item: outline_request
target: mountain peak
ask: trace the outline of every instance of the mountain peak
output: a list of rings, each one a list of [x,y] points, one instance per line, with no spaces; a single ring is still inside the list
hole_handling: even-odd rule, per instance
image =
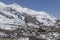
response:
[[[4,35],[4,37],[7,37],[6,35],[8,35],[8,37],[11,37],[12,38],[12,37],[18,37],[19,34],[21,36],[22,33],[22,36],[37,36],[39,38],[41,37],[41,38],[44,38],[48,40],[52,40],[52,37],[55,40],[55,37],[57,38],[57,35],[58,37],[60,36],[58,32],[55,32],[57,30],[57,28],[60,28],[60,20],[57,19],[57,18],[47,13],[47,12],[43,12],[43,11],[36,11],[25,7],[23,7],[15,3],[7,5],[7,4],[0,2],[0,32],[1,32],[3,33],[6,34],[6,35]],[[42,32],[43,34],[40,34]],[[3,36],[3,35],[0,34],[0,35]],[[16,33],[17,35],[14,34]],[[53,33],[52,31],[54,31]],[[53,36],[51,36],[52,34]],[[2,32],[3,29],[3,32]],[[7,33],[7,32],[9,32]],[[46,33],[46,32],[48,32]],[[56,36],[54,37],[54,36]],[[56,20],[57,20],[57,21]],[[56,28],[56,29],[55,28]],[[14,31],[14,32],[13,31]],[[13,33],[12,32],[13,32]]]
[[[39,11],[32,10],[28,8],[23,7],[17,4],[17,3],[13,3],[13,4],[7,5],[7,4],[0,2],[0,8],[2,8],[4,12],[5,11],[5,12],[8,12],[8,11],[5,11],[5,10],[10,10],[11,11],[11,10],[15,10],[16,12],[19,12],[19,13],[25,13],[32,16],[37,18],[36,18],[39,22],[44,22],[45,25],[45,22],[44,21],[46,21],[46,20],[42,20],[42,19],[49,19],[52,23],[55,23],[55,20],[58,18],[55,18],[54,16],[49,15],[48,13],[41,11],[38,12]],[[12,8],[12,9],[9,9],[9,8]],[[2,7],[4,7],[4,9]],[[6,7],[8,7],[8,9]],[[1,7],[1,6],[3,6]],[[18,14],[16,13],[16,14]],[[5,9],[6,8],[6,9]],[[9,12],[10,13],[10,12]]]
[[[8,6],[4,3],[0,2],[0,7],[5,7]]]

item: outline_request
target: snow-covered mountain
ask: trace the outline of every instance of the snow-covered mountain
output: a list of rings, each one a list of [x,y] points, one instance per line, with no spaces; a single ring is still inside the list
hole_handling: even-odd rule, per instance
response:
[[[34,36],[40,34],[41,31],[39,30],[45,31],[43,32],[48,31],[46,32],[50,31],[50,28],[52,32],[52,27],[54,29],[55,28],[59,28],[60,26],[60,20],[58,24],[58,19],[55,17],[45,12],[41,11],[35,11],[28,8],[23,7],[15,3],[13,4],[8,5],[4,3],[0,2],[0,30],[2,34],[2,30],[6,32],[4,35],[8,36],[6,35],[10,36],[6,33],[9,32],[10,32],[14,31],[13,35],[15,38],[17,32],[18,33],[22,33],[22,35],[27,36]],[[44,37],[46,36],[42,36],[45,34],[40,35],[43,37]],[[59,33],[55,34],[58,35],[58,34]],[[50,33],[47,34],[49,35]],[[46,27],[46,28],[45,29],[45,27]],[[8,30],[8,31],[7,32],[7,30]],[[15,35],[14,36],[14,34],[15,34]],[[50,35],[50,36],[51,36],[52,35]],[[48,38],[49,40],[49,37]]]

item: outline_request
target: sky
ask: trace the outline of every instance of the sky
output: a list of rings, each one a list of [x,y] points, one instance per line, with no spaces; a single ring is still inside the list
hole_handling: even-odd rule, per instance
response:
[[[33,10],[40,11],[44,11],[50,14],[55,16],[56,17],[60,18],[60,0],[0,0],[2,2],[6,3],[7,4],[11,4],[16,3],[24,7],[26,7]]]

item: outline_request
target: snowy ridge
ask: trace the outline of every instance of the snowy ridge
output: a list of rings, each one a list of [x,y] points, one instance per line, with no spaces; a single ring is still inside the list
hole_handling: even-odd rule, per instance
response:
[[[30,16],[36,17],[37,20],[41,22],[44,22],[45,25],[45,21],[41,19],[48,19],[53,23],[57,22],[54,20],[58,19],[54,17],[49,15],[48,13],[44,12],[39,12],[26,8],[24,8],[15,3],[7,6],[5,4],[1,3],[2,7],[4,4],[4,7],[11,7],[11,8],[16,10],[18,12],[23,13],[27,13],[27,15],[32,15]],[[48,25],[48,22],[47,23]]]
[[[45,12],[41,11],[35,11],[21,6],[15,3],[13,4],[8,5],[4,3],[0,2],[0,31],[3,30],[4,30],[3,33],[4,35],[1,34],[1,36],[5,37],[4,36],[5,34],[7,38],[7,36],[12,37],[17,37],[18,34],[18,33],[22,33],[19,35],[28,36],[34,36],[39,35],[36,37],[40,38],[38,37],[42,38],[40,37],[47,39],[48,40],[52,40],[51,38],[51,36],[53,39],[54,40],[56,39],[53,37],[54,35],[56,38],[59,36],[60,36],[60,34],[57,32],[53,33],[55,32],[51,33],[51,31],[50,33],[42,34],[40,36],[40,32],[42,32],[40,30],[47,32],[45,31],[49,32],[50,30],[52,31],[52,28],[56,28],[60,28],[60,23],[59,25],[60,21],[59,22],[58,24],[58,19],[56,17],[52,16]],[[7,35],[7,32],[12,32],[8,34]],[[14,31],[14,32],[12,35],[11,33]],[[56,31],[54,29],[53,30]],[[0,33],[2,33],[1,31]],[[6,33],[4,33],[5,31]],[[17,35],[15,35],[16,33]],[[51,34],[52,35],[53,35],[52,37]],[[48,28],[45,28],[46,27]],[[42,29],[40,29],[40,28],[41,28]],[[43,31],[43,33],[44,33],[44,32]],[[47,35],[46,36],[46,34],[47,34]],[[50,37],[47,37],[48,36]]]

